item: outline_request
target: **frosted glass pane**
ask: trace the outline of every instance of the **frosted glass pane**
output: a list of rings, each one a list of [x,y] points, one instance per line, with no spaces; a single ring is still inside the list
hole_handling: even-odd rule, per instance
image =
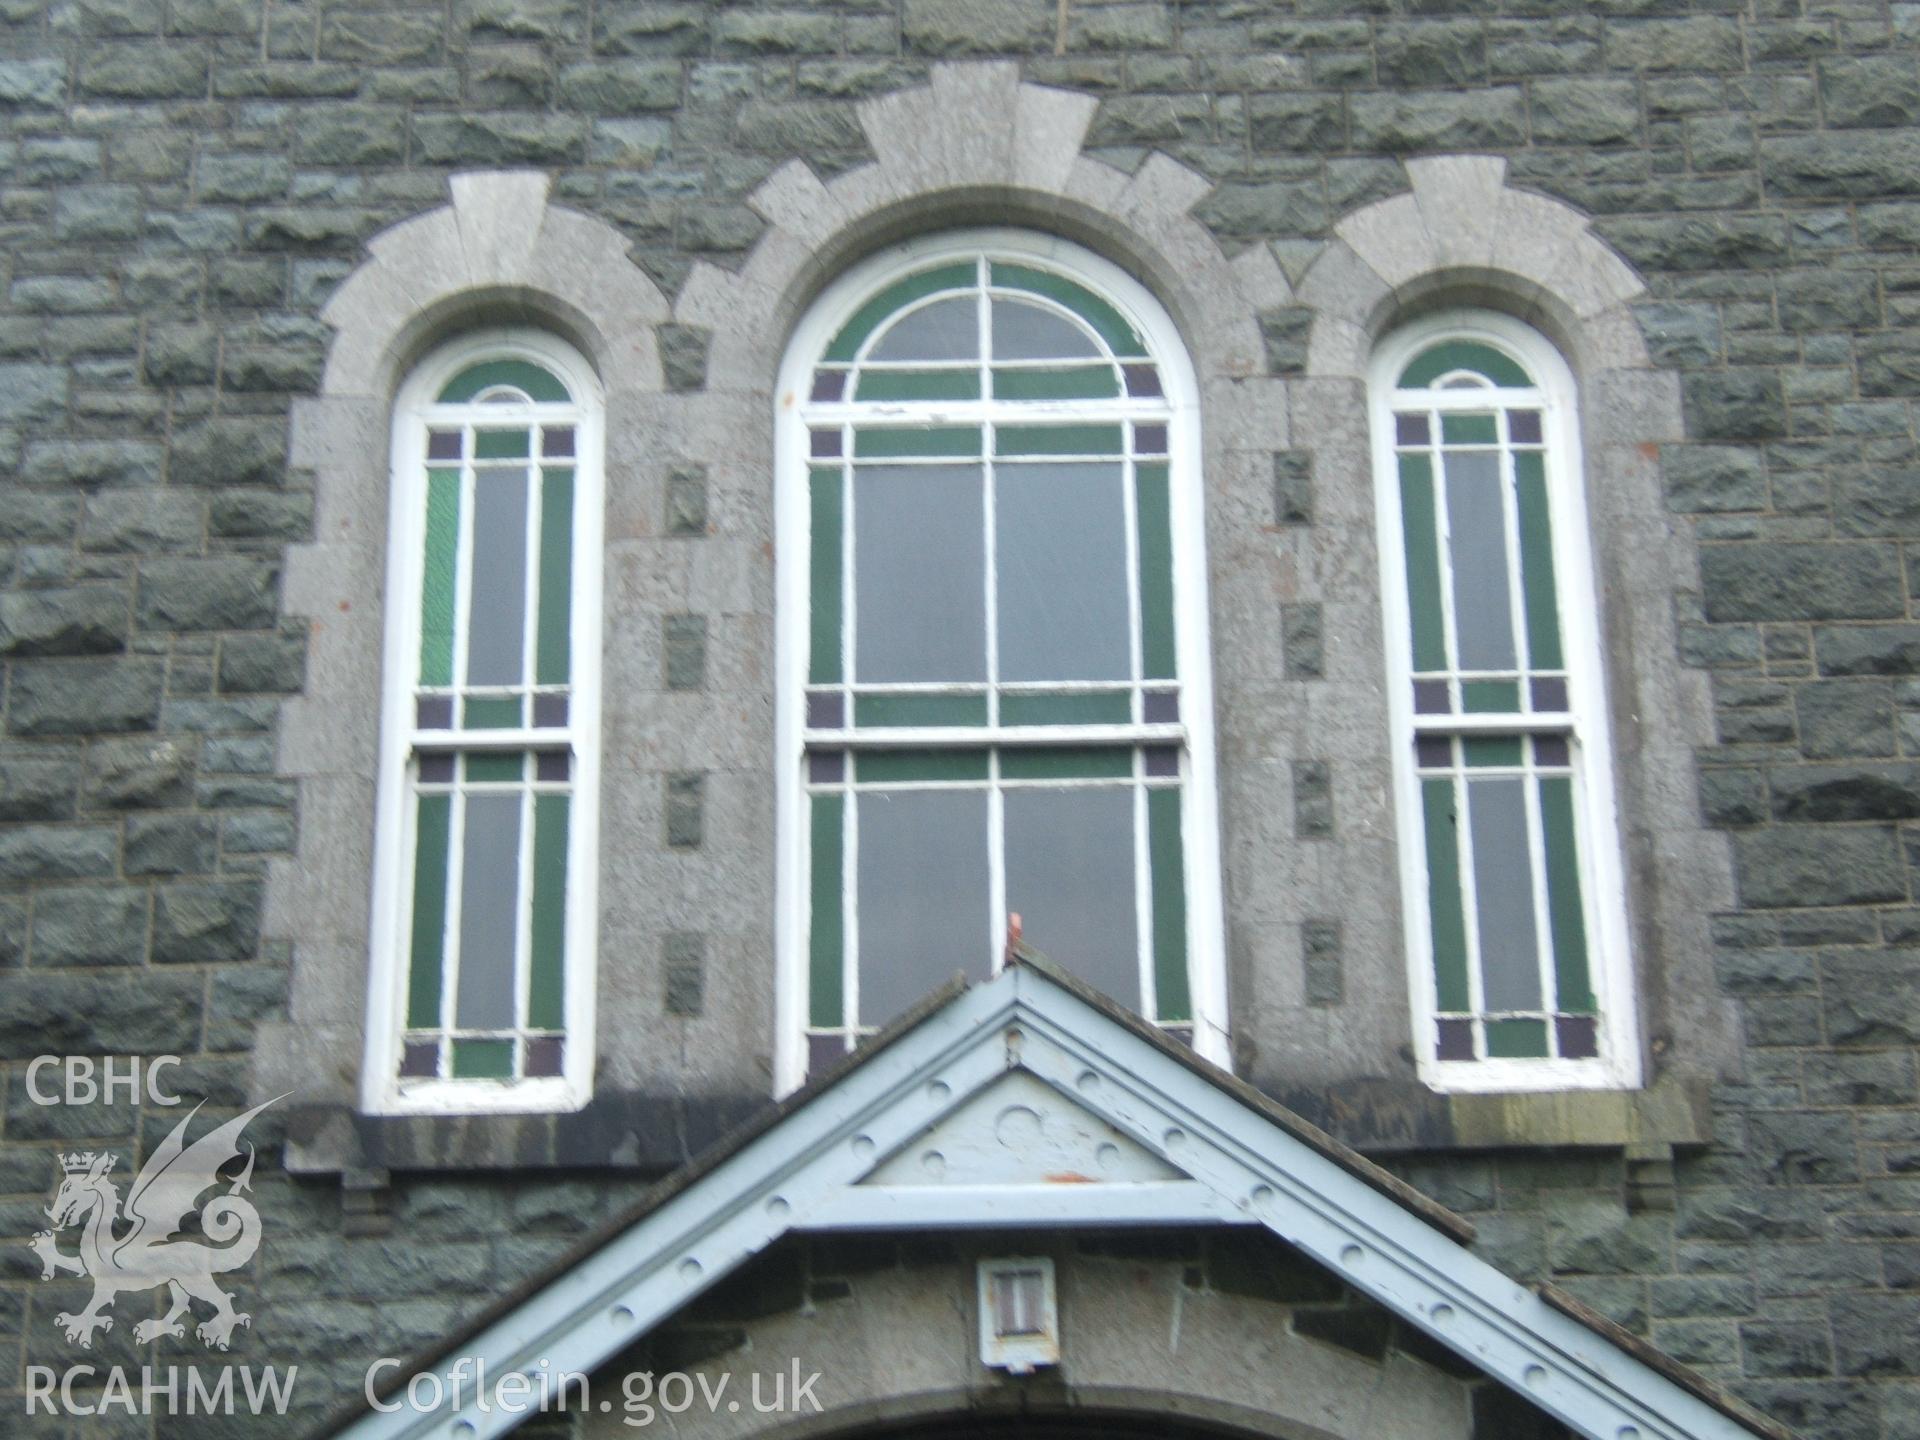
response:
[[[862,1025],[882,1025],[959,971],[979,980],[988,973],[991,938],[987,849],[987,795],[979,790],[864,792],[858,796],[857,908],[859,932],[859,1020]]]
[[[1514,777],[1469,781],[1469,805],[1484,1004],[1487,1011],[1539,1009],[1542,1002],[1523,779]]]
[[[1118,464],[1002,464],[996,470],[996,551],[999,585],[998,644],[1000,679],[1007,681],[1127,679],[1131,669],[1128,624],[1128,572],[1122,470]]]
[[[1490,452],[1454,453],[1444,457],[1458,666],[1468,670],[1513,668],[1516,662],[1509,592],[1508,554],[1498,455]]]
[[[856,674],[863,682],[980,681],[985,679],[984,483],[978,465],[884,465],[858,467],[854,480]]]
[[[978,316],[976,299],[969,295],[934,302],[900,319],[882,337],[869,354],[869,359],[889,361],[954,361],[978,359]]]
[[[1023,301],[995,299],[991,306],[993,356],[998,360],[1032,360],[1100,357],[1102,349],[1081,327],[1057,313]]]
[[[520,794],[471,794],[466,801],[460,924],[460,945],[456,1027],[478,1029],[511,1028],[516,1020],[515,956],[518,934],[521,807]]]
[[[1022,915],[1024,938],[1046,956],[1131,1009],[1140,1009],[1139,956],[1135,893],[1133,791],[1120,788],[1069,789],[1009,789],[1004,797],[1007,904],[1009,911]]]
[[[487,466],[476,470],[468,640],[468,683],[474,685],[515,685],[522,682],[526,617],[528,471],[523,467]]]

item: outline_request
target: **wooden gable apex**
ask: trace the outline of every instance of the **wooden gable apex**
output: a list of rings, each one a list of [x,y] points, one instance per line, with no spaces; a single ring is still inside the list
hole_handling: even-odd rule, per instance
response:
[[[470,1332],[396,1378],[483,1359],[487,1374],[592,1371],[790,1231],[1216,1225],[1260,1225],[1589,1440],[1792,1440],[1784,1429],[1568,1299],[1521,1285],[1470,1253],[1471,1226],[1044,963],[1023,962],[971,990],[949,990],[840,1069],[802,1091],[713,1156],[662,1183],[640,1209],[494,1309]],[[442,1410],[359,1411],[329,1430],[359,1440],[500,1436],[523,1420],[447,1383]]]

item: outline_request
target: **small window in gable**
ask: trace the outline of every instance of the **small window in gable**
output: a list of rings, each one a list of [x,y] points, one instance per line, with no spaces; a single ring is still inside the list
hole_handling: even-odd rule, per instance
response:
[[[1033,946],[1127,1006],[1226,1059],[1195,404],[1191,374],[1170,324],[1135,282],[1062,243],[1003,233],[908,247],[867,265],[825,295],[796,340],[784,377],[782,492],[783,765],[783,1086],[830,1063],[955,973],[983,976],[998,966],[1012,915]]]
[[[596,381],[576,355],[545,337],[517,335],[462,342],[422,364],[404,389],[395,413],[387,600],[386,688],[378,818],[366,1107],[375,1111],[569,1109],[584,1102],[591,1066],[599,683],[600,416]]]
[[[1572,378],[1558,355],[1533,332],[1499,315],[1468,313],[1411,326],[1381,346],[1374,372],[1374,432],[1405,902],[1421,1071],[1439,1089],[1482,1090],[1635,1085],[1639,1064],[1599,637]]]

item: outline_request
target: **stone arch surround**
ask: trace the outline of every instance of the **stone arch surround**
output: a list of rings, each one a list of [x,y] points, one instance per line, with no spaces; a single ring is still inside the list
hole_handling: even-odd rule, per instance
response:
[[[309,1118],[351,1111],[358,1089],[371,895],[373,818],[384,645],[391,415],[394,396],[409,370],[431,347],[465,330],[524,327],[550,330],[575,345],[603,380],[608,437],[644,427],[648,399],[662,387],[655,327],[668,316],[665,298],[626,254],[626,241],[607,223],[549,203],[549,178],[540,172],[487,172],[453,176],[450,204],[390,227],[369,242],[370,258],[344,281],[321,313],[335,331],[317,397],[295,403],[290,446],[292,463],[314,472],[316,538],[288,553],[284,609],[308,625],[308,681],[281,713],[279,766],[299,782],[303,821],[297,855],[269,871],[267,933],[295,940],[289,1024],[275,1027],[256,1051],[255,1087],[264,1095],[292,1091]]]
[[[1326,546],[1369,561],[1355,585],[1351,570],[1329,575],[1327,602],[1372,612],[1353,637],[1371,651],[1381,634],[1376,591],[1365,580],[1378,570],[1365,385],[1374,344],[1397,324],[1452,306],[1501,309],[1539,330],[1567,357],[1577,379],[1586,488],[1614,737],[1637,993],[1651,1061],[1647,1077],[1732,1075],[1740,1064],[1737,1023],[1710,970],[1709,912],[1733,905],[1731,860],[1725,836],[1703,826],[1695,797],[1694,749],[1715,743],[1706,675],[1680,667],[1677,627],[1699,592],[1698,560],[1691,534],[1668,511],[1661,469],[1667,451],[1687,442],[1678,375],[1653,365],[1632,307],[1646,292],[1636,272],[1592,231],[1589,217],[1560,200],[1511,187],[1500,156],[1460,155],[1408,160],[1409,191],[1357,208],[1336,222],[1328,243],[1300,278],[1296,302],[1313,314],[1304,372],[1294,384],[1294,444],[1312,456]]]

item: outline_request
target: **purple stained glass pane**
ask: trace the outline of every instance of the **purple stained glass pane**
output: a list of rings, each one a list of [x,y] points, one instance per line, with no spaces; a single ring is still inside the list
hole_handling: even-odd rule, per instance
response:
[[[1165,777],[1178,776],[1180,769],[1180,749],[1175,746],[1148,746],[1144,752],[1144,773],[1150,777]]]
[[[428,460],[460,460],[463,452],[463,433],[459,430],[431,430],[428,437],[427,456]]]
[[[1448,682],[1440,680],[1430,680],[1413,682],[1414,709],[1416,713],[1429,714],[1451,713],[1451,703]]]
[[[535,774],[538,781],[553,783],[566,782],[570,777],[570,754],[564,751],[539,752],[536,758]]]
[[[435,1040],[405,1042],[399,1068],[400,1078],[420,1078],[437,1076],[439,1067],[440,1042]]]
[[[1594,1058],[1597,1054],[1597,1025],[1594,1017],[1560,1016],[1554,1019],[1558,1049],[1561,1058],[1570,1059]]]
[[[1473,1038],[1472,1022],[1464,1019],[1439,1019],[1437,1023],[1437,1057],[1442,1060],[1463,1060],[1470,1061],[1476,1059]]]
[[[1536,411],[1509,411],[1508,416],[1509,434],[1513,444],[1540,444],[1542,439],[1542,429],[1541,414]]]
[[[1169,691],[1148,691],[1143,697],[1143,722],[1150,724],[1178,723],[1180,716],[1178,692]]]
[[[1135,442],[1135,453],[1143,455],[1158,455],[1168,453],[1168,428],[1164,425],[1137,425],[1134,432]]]
[[[817,750],[808,752],[808,771],[810,783],[820,785],[839,784],[844,782],[846,770],[846,760],[845,751],[837,750]]]
[[[812,1033],[807,1037],[808,1055],[807,1071],[809,1078],[817,1077],[842,1061],[847,1053],[844,1037],[837,1034],[822,1035]]]
[[[454,778],[455,758],[451,753],[422,754],[418,762],[419,783],[432,785],[452,783]]]
[[[813,729],[839,729],[845,726],[845,696],[839,691],[813,691],[807,695],[807,726]]]
[[[568,698],[565,694],[542,693],[533,695],[533,725],[537,728],[553,728],[564,727],[568,722],[569,707]]]
[[[815,372],[811,394],[812,401],[827,402],[839,401],[843,398],[847,375],[847,371],[823,369]]]
[[[525,1046],[525,1076],[532,1078],[557,1077],[563,1073],[564,1059],[564,1037],[556,1036],[529,1037]]]
[[[448,696],[423,696],[418,699],[416,707],[417,728],[425,730],[451,729],[453,725],[453,698]]]
[[[1453,763],[1453,748],[1451,738],[1444,736],[1418,736],[1416,740],[1416,755],[1418,765],[1422,768],[1449,768]]]
[[[1424,414],[1397,414],[1395,418],[1396,444],[1403,446],[1424,446],[1430,443],[1430,426],[1428,416]]]
[[[1558,678],[1534,678],[1530,683],[1532,707],[1535,712],[1565,712],[1568,708],[1568,694],[1566,680]]]
[[[842,455],[842,434],[838,428],[811,430],[810,443],[810,455],[815,458],[836,458]]]
[[[1544,767],[1567,767],[1570,763],[1570,748],[1566,738],[1559,736],[1539,736],[1534,739],[1534,758],[1536,765]]]
[[[1128,395],[1136,397],[1160,397],[1164,394],[1156,366],[1145,364],[1130,364],[1122,367]]]
[[[550,427],[543,430],[541,452],[543,457],[558,458],[572,458],[575,454],[575,433],[572,426]]]

